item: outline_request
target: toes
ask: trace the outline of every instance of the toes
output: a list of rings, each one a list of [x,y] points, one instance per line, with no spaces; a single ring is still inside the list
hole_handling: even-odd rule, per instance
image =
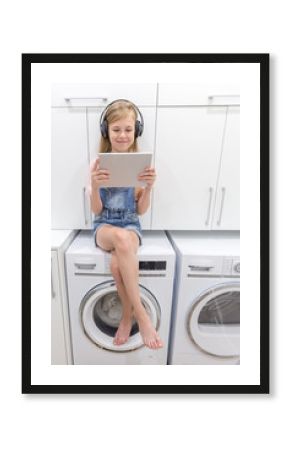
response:
[[[163,346],[162,340],[161,342],[159,339],[156,341],[155,340],[156,349],[162,348]]]
[[[123,339],[121,337],[120,338],[118,334],[116,334],[114,339],[113,342],[115,345],[122,345],[125,341],[123,343]]]
[[[152,341],[148,339],[144,339],[143,341],[145,346],[146,346],[151,349],[152,349]]]
[[[122,345],[128,341],[129,336],[127,337],[119,336],[119,335],[117,332],[113,340],[113,343],[116,345]]]
[[[163,347],[163,343],[160,338],[156,337],[158,338],[150,339],[150,340],[145,339],[144,342],[145,346],[146,346],[151,349],[158,349]]]
[[[115,338],[113,342],[115,345],[121,345],[125,343],[126,341],[126,339],[122,338]]]
[[[157,346],[158,348],[162,348],[163,347],[163,343],[161,339],[158,337],[156,343],[157,341]]]

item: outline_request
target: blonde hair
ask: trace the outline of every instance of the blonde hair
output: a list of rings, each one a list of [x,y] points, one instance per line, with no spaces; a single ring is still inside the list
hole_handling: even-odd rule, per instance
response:
[[[108,109],[105,115],[105,119],[107,120],[108,126],[112,123],[123,118],[133,114],[135,122],[137,119],[137,114],[136,110],[133,105],[128,101],[121,100],[113,103]],[[99,147],[99,153],[108,153],[112,151],[111,143],[110,142],[109,137],[105,138],[101,136]],[[135,136],[133,144],[129,147],[128,152],[138,152],[138,146],[137,139]]]

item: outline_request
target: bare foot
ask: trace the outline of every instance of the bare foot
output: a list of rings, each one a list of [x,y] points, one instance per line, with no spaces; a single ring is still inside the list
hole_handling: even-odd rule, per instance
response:
[[[116,345],[121,345],[127,342],[128,338],[129,338],[132,326],[132,320],[127,318],[122,318],[119,324],[119,326],[115,336],[113,342]]]
[[[163,347],[163,343],[154,327],[153,326],[148,316],[145,316],[147,317],[143,319],[138,321],[139,329],[141,335],[143,340],[144,344],[151,349],[159,349]]]

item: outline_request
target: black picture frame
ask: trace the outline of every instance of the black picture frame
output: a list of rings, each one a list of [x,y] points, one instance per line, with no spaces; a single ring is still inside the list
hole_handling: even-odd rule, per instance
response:
[[[247,53],[233,54],[192,54],[186,53],[170,54],[42,54],[22,54],[22,393],[45,393],[126,394],[227,394],[269,394],[269,68],[270,54]],[[129,63],[206,63],[210,64],[221,63],[256,63],[260,65],[260,250],[260,383],[255,385],[117,385],[33,385],[31,381],[31,64],[36,63],[112,63],[124,64]]]

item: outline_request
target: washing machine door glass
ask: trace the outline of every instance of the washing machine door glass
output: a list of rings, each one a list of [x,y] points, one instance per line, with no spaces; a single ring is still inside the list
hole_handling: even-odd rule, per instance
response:
[[[117,331],[122,315],[122,305],[114,282],[110,281],[99,284],[88,292],[82,301],[80,309],[80,317],[84,332],[93,343],[104,349],[117,352],[133,351],[143,346],[143,342],[138,328],[138,324],[133,320],[132,327],[130,336],[127,342],[122,345],[117,345],[113,344],[113,339]],[[140,290],[141,300],[155,328],[158,330],[160,325],[160,307],[154,295],[144,287],[140,285]]]
[[[190,337],[201,350],[209,354],[221,357],[233,357],[239,355],[240,351],[240,286],[239,282],[233,282],[216,285],[201,293],[199,297],[195,299],[188,318],[188,332]]]

